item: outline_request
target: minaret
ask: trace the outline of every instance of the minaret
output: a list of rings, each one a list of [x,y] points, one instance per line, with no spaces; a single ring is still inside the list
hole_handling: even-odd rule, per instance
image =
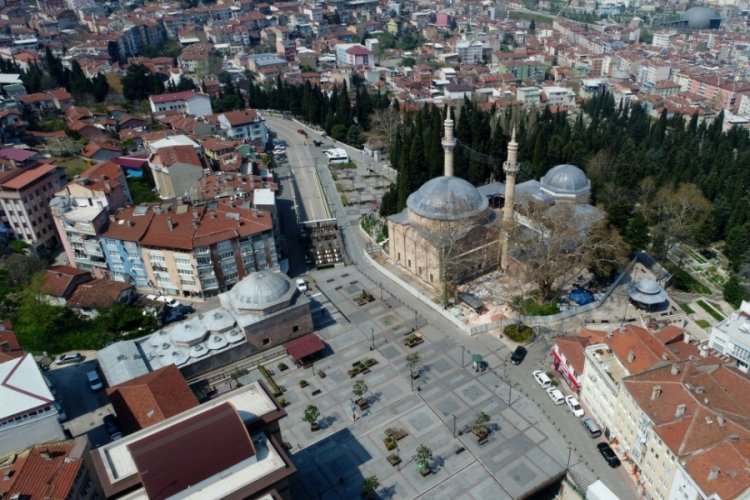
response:
[[[507,270],[508,264],[508,251],[509,233],[514,220],[514,200],[516,175],[520,169],[517,160],[518,144],[516,141],[516,132],[514,127],[512,133],[511,141],[508,144],[507,160],[503,165],[503,169],[506,175],[505,193],[505,197],[503,213],[503,239],[501,261],[501,268],[503,271]]]
[[[448,106],[447,115],[444,124],[444,136],[442,140],[442,145],[444,149],[444,176],[454,176],[454,171],[453,167],[454,163],[454,158],[453,151],[457,142],[454,136],[454,123],[451,117],[451,108]]]

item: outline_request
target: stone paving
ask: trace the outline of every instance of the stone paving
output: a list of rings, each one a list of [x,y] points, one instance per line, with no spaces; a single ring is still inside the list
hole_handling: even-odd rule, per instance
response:
[[[275,362],[266,366],[276,372],[275,381],[286,388],[287,416],[279,424],[299,472],[293,487],[294,498],[357,498],[364,477],[378,476],[380,498],[522,498],[565,474],[567,450],[562,438],[539,415],[535,406],[507,385],[495,371],[509,355],[508,349],[496,338],[467,339],[464,350],[433,326],[424,324],[414,311],[386,293],[381,302],[377,287],[353,268],[317,271],[310,295],[318,315],[323,311],[337,319],[318,331],[332,352],[308,369],[295,367],[280,373]],[[364,377],[368,387],[370,409],[353,411],[352,379],[347,372],[355,362],[371,358],[378,361]],[[480,410],[491,416],[489,441],[481,446],[468,428]],[[420,443],[433,449],[432,474],[422,478],[412,457]],[[387,451],[383,442],[386,428],[400,428],[409,433],[392,452]],[[306,406],[313,403],[320,411],[320,430],[314,431],[301,419]],[[420,354],[419,378],[411,381],[405,359],[412,351]],[[414,328],[416,322],[425,342],[411,349],[401,341]],[[471,354],[482,354],[490,369],[476,374],[471,367]],[[365,287],[375,299],[361,306],[355,302]],[[397,451],[403,463],[392,467],[385,457]],[[256,373],[249,373],[247,380],[258,378]],[[310,384],[300,388],[301,378]],[[374,335],[375,349],[370,350]]]

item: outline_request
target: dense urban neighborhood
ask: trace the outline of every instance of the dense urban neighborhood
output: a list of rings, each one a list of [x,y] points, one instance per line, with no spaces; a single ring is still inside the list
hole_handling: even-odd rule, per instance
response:
[[[750,3],[746,1],[580,0],[465,0],[434,3],[411,0],[186,0],[180,1],[0,0],[0,475],[0,499],[337,498],[733,499],[750,497]]]

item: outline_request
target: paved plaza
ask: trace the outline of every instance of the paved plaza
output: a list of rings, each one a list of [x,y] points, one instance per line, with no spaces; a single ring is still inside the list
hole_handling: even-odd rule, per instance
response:
[[[376,475],[380,482],[379,495],[384,498],[522,498],[549,485],[566,474],[567,446],[526,398],[506,385],[496,370],[509,357],[509,349],[492,336],[473,343],[471,352],[457,344],[386,292],[381,301],[379,287],[351,267],[317,272],[310,294],[316,317],[327,326],[318,332],[329,347],[329,353],[310,368],[294,368],[280,373],[275,362],[266,366],[276,372],[275,382],[286,387],[287,417],[281,421],[282,433],[298,468],[294,493],[296,498],[352,498],[359,495],[363,477]],[[370,409],[352,411],[352,382],[347,372],[355,362],[370,358],[378,361],[364,377],[369,390]],[[468,428],[479,411],[491,416],[489,441],[481,446]],[[425,444],[433,450],[432,474],[422,478],[412,457],[420,444]],[[400,428],[408,433],[393,451],[387,451],[383,442],[387,428]],[[301,416],[309,403],[319,407],[321,429],[313,432]],[[412,386],[405,358],[412,352],[420,353],[419,375]],[[426,342],[412,348],[406,347],[401,340],[417,326]],[[472,369],[471,355],[482,354],[490,369],[476,374]],[[355,301],[366,288],[375,299],[361,306]],[[402,463],[393,467],[385,458],[396,451]],[[300,388],[301,378],[310,384]],[[248,379],[257,378],[257,373],[250,373]],[[282,360],[291,367],[290,359]],[[375,349],[370,349],[374,337]]]

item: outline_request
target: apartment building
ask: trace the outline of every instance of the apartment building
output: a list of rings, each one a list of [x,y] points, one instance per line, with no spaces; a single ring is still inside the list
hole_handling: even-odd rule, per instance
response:
[[[167,93],[158,95],[150,96],[149,99],[150,106],[153,113],[169,111],[176,111],[198,117],[203,117],[213,113],[209,96],[193,91],[181,91],[183,92]]]
[[[162,199],[169,200],[185,196],[188,192],[203,175],[204,165],[195,148],[189,145],[181,145],[160,148],[149,157],[149,166],[152,172],[157,190]]]
[[[34,252],[52,249],[59,243],[50,211],[49,204],[55,193],[66,185],[67,179],[63,169],[51,164],[42,164],[31,168],[14,170],[4,175],[0,181],[0,206],[4,214],[4,218],[10,228],[18,239],[28,244]]]
[[[622,431],[619,436],[621,449],[633,464],[637,479],[650,498],[692,500],[707,498],[746,498],[750,492],[750,451],[746,444],[750,435],[747,417],[750,413],[750,402],[746,396],[750,388],[750,378],[737,370],[721,364],[721,359],[706,355],[678,362],[661,364],[640,374],[624,378],[617,419],[622,422]]]
[[[103,236],[102,244],[113,278],[122,281],[129,281],[139,288],[168,295],[196,297],[210,297],[227,290],[250,272],[278,268],[278,259],[274,237],[272,215],[268,212],[245,208],[222,202],[215,207],[180,205],[166,209],[156,206],[131,207],[118,211]]]
[[[711,334],[709,340],[709,347],[732,358],[737,368],[747,374],[750,370],[750,303],[742,301],[740,308],[711,329]]]
[[[132,202],[123,171],[120,166],[112,162],[106,162],[91,167],[55,194],[54,198],[50,201],[50,210],[59,236],[69,262],[71,266],[92,271],[95,276],[101,278],[106,275],[107,263],[98,238],[108,226],[110,214],[115,210]]]
[[[238,111],[231,111],[223,113],[218,116],[219,125],[223,133],[230,139],[256,141],[264,145],[268,142],[268,133],[264,117],[252,109],[246,109]]]

